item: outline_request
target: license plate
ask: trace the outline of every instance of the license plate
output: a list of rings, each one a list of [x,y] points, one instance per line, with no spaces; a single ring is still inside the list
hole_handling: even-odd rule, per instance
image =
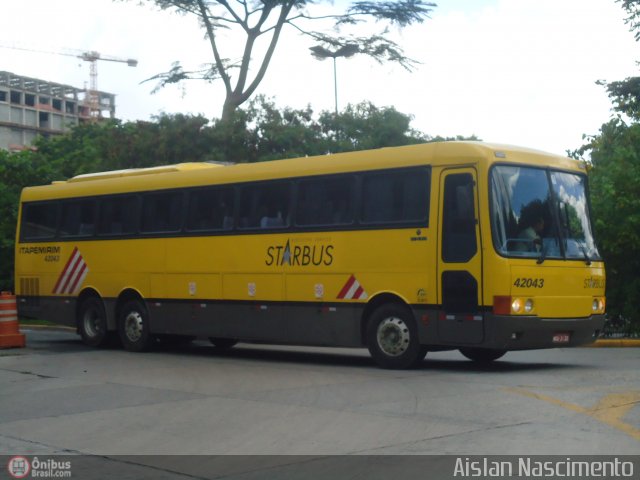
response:
[[[553,343],[569,343],[570,339],[570,334],[568,333],[557,333],[553,335],[552,340]]]

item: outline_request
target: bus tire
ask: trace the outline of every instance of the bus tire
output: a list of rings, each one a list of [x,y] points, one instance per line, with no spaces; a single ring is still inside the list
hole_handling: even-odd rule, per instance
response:
[[[209,341],[214,345],[216,349],[222,350],[226,350],[230,349],[235,346],[238,342],[238,340],[229,338],[213,337],[209,337]]]
[[[460,353],[468,359],[478,363],[489,363],[500,358],[508,352],[506,350],[498,349],[490,349],[476,348],[471,347],[467,348],[459,348]]]
[[[91,347],[103,347],[108,343],[109,337],[105,308],[100,298],[93,296],[84,299],[80,305],[78,312],[78,331],[84,344]]]
[[[150,332],[149,317],[147,310],[144,305],[140,300],[129,300],[121,307],[118,323],[118,332],[123,346],[127,351],[138,352],[142,352],[151,349],[154,339]]]
[[[420,346],[417,329],[413,315],[407,307],[397,304],[385,304],[375,310],[370,317],[367,323],[366,335],[367,345],[371,355],[380,367],[388,369],[405,369],[414,367],[423,360],[427,352],[426,348]]]

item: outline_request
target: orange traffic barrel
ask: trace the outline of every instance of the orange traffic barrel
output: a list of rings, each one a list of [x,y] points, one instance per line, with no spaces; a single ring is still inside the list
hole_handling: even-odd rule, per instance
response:
[[[25,335],[19,332],[16,297],[9,292],[0,292],[0,348],[25,347]]]

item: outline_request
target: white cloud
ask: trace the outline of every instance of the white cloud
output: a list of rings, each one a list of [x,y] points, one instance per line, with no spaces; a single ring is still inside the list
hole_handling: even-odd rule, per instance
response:
[[[378,106],[389,105],[415,116],[414,127],[433,135],[476,134],[484,140],[525,145],[558,153],[580,146],[582,134],[594,134],[610,114],[610,103],[602,87],[595,85],[597,79],[617,80],[636,74],[640,51],[623,22],[623,12],[618,3],[608,0],[448,0],[443,0],[427,22],[393,34],[409,55],[422,63],[412,74],[395,65],[379,65],[365,58],[338,59],[339,106],[368,99]],[[47,0],[21,0],[3,4],[3,19],[11,19],[0,31],[0,45],[15,44],[53,51],[72,48],[139,60],[138,68],[110,62],[98,62],[99,88],[117,94],[117,116],[129,120],[146,118],[161,111],[202,113],[208,117],[219,116],[223,99],[223,85],[188,84],[184,98],[179,89],[171,87],[151,96],[152,82],[140,85],[141,81],[167,69],[175,59],[193,67],[212,60],[202,33],[194,19],[140,7],[134,2],[113,2],[109,0],[69,0],[54,2]],[[308,43],[292,31],[284,35],[259,93],[275,96],[278,105],[300,107],[310,104],[316,111],[333,108],[333,69],[330,61],[320,62],[309,56]],[[1,48],[0,69],[80,87],[88,80],[88,65],[79,59]]]

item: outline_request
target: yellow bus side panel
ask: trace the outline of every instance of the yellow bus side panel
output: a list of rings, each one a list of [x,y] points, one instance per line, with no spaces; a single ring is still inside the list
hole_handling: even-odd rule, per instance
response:
[[[379,292],[395,293],[410,303],[435,303],[435,266],[427,260],[433,253],[434,246],[426,228],[416,237],[416,229],[397,229],[322,233],[303,233],[200,237],[167,239],[166,267],[162,274],[154,275],[152,281],[152,294],[154,298],[205,298],[231,300],[329,302],[362,302]],[[339,298],[339,294],[353,274],[367,294],[357,297]]]

